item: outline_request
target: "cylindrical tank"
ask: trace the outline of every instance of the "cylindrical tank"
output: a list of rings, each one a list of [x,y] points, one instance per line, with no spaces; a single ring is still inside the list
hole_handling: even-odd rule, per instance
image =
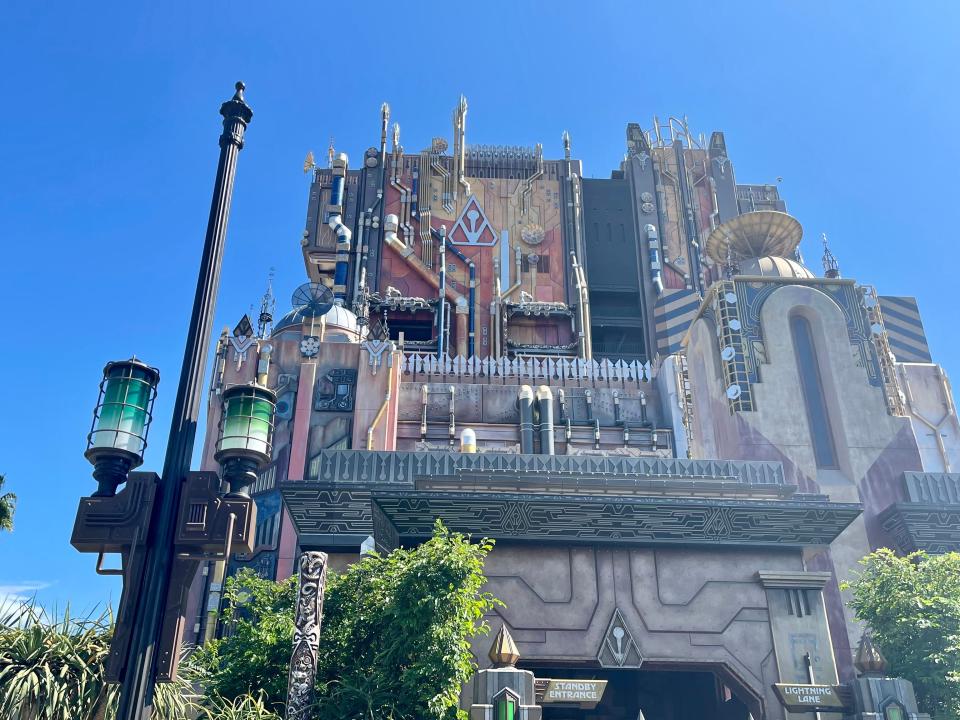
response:
[[[522,385],[518,393],[518,400],[520,415],[520,436],[521,454],[533,454],[534,450],[533,409],[534,392],[530,385]]]
[[[553,398],[552,393],[549,387],[545,385],[540,385],[535,393],[539,411],[540,445],[540,454],[551,455],[555,455],[554,438],[554,429]]]

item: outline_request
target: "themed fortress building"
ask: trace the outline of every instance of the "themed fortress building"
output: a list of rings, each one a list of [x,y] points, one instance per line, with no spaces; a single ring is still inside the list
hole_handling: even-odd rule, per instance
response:
[[[246,566],[271,579],[289,577],[303,552],[324,550],[334,571],[359,558],[362,551],[420,543],[440,517],[451,529],[497,540],[487,565],[488,589],[506,604],[490,619],[500,650],[487,659],[488,637],[476,646],[481,665],[498,664],[463,700],[476,717],[490,717],[480,687],[512,673],[519,677],[514,717],[575,718],[788,718],[772,684],[853,682],[860,633],[838,585],[874,547],[940,552],[960,545],[960,441],[951,391],[943,369],[932,361],[915,299],[883,295],[856,279],[845,279],[824,238],[822,275],[800,257],[801,224],[787,213],[776,185],[739,185],[723,133],[694,137],[685,119],[626,126],[625,157],[608,179],[586,179],[565,132],[558,160],[546,158],[542,147],[468,145],[466,99],[453,108],[451,141],[439,136],[421,151],[406,150],[384,104],[376,144],[351,156],[331,150],[328,167],[314,167],[301,248],[307,278],[276,321],[269,292],[256,322],[247,317],[220,338],[208,415],[204,467],[212,467],[221,392],[236,384],[259,382],[278,394],[272,457],[252,489],[258,506],[255,551],[202,569],[192,590],[188,616],[197,642],[213,636],[224,575]],[[602,701],[591,703],[570,694],[597,687],[577,680],[606,680]],[[531,697],[527,671],[563,682]]]

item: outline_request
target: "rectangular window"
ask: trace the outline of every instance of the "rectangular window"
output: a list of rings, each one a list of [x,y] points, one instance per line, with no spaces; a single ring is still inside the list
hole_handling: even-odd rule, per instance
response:
[[[809,321],[801,316],[795,315],[790,318],[790,326],[795,350],[795,354],[812,444],[817,467],[838,468],[837,457],[824,394],[820,369]]]
[[[550,273],[550,258],[546,255],[539,255],[535,266],[539,273]],[[523,255],[521,259],[521,272],[530,272],[531,266],[528,255]]]

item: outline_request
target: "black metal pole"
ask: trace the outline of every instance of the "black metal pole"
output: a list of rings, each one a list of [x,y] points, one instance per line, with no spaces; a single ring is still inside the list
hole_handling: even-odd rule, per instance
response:
[[[243,145],[245,130],[253,115],[243,96],[244,84],[238,81],[235,96],[220,107],[224,129],[219,141],[220,155],[204,246],[164,464],[156,505],[155,515],[147,545],[146,567],[132,622],[133,632],[122,684],[118,720],[148,720],[152,713],[157,655],[173,560],[173,542],[183,482],[190,468],[201,401],[201,393],[214,315],[238,154]]]

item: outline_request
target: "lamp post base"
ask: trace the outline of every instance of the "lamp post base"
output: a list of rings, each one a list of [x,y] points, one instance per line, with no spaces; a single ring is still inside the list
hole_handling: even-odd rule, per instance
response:
[[[260,466],[259,461],[246,457],[233,457],[222,461],[222,477],[228,483],[229,491],[226,497],[249,498],[249,488],[257,479],[257,471]]]
[[[115,495],[119,485],[127,481],[129,473],[132,467],[132,461],[126,457],[110,455],[97,457],[94,461],[94,469],[92,474],[98,483],[98,489],[91,495],[95,497],[111,497]]]

